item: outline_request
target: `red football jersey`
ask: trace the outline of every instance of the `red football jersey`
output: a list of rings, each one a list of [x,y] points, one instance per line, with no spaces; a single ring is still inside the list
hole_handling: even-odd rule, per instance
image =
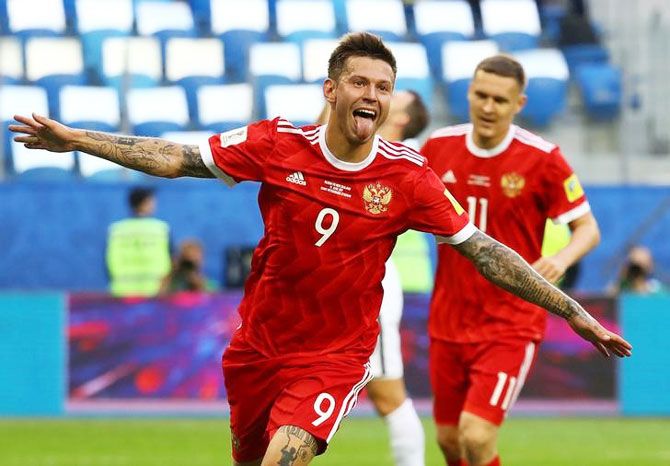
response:
[[[546,218],[562,223],[567,223],[589,212],[590,208],[578,180],[557,146],[513,124],[508,134],[498,147],[488,150],[477,148],[472,139],[472,124],[465,124],[441,129],[433,133],[422,149],[430,165],[459,203],[466,208],[473,223],[481,230],[515,250],[531,264],[541,257],[541,248]],[[517,297],[493,284],[479,274],[471,263],[449,247],[439,246],[438,251],[439,259],[429,321],[429,332],[432,337],[449,341],[472,342],[504,337],[517,337],[541,340],[545,327],[546,311]]]
[[[242,319],[241,332],[247,342],[260,352],[269,356],[324,353],[345,350],[367,360],[374,348],[378,331],[377,318],[383,293],[381,284],[387,260],[394,246],[397,235],[410,228],[429,232],[445,237],[446,242],[457,243],[468,238],[475,230],[464,211],[450,199],[444,186],[420,154],[398,143],[387,142],[376,136],[370,154],[360,163],[348,163],[338,160],[325,145],[325,126],[294,127],[289,121],[278,119],[262,121],[212,137],[200,147],[204,162],[215,174],[229,183],[250,180],[262,182],[258,200],[265,228],[264,235],[255,250],[243,300],[239,309]]]

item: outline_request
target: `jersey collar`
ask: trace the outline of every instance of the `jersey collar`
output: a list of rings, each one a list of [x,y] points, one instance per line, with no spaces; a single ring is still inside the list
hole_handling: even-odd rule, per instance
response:
[[[319,145],[326,160],[333,166],[338,169],[345,171],[354,172],[362,170],[371,164],[375,158],[378,150],[379,136],[375,134],[372,147],[368,155],[362,161],[353,163],[351,162],[346,162],[339,159],[328,149],[326,142],[326,129],[327,125],[322,125],[319,130]]]
[[[472,124],[466,134],[466,145],[469,152],[478,157],[487,158],[495,157],[505,151],[509,146],[513,140],[516,129],[516,125],[511,125],[506,136],[496,147],[489,149],[484,149],[477,146],[474,141],[472,136],[473,130]]]

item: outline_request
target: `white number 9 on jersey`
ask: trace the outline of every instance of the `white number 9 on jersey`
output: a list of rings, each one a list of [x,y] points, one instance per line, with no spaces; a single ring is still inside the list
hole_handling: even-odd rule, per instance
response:
[[[317,241],[316,240],[315,246],[320,247],[330,238],[335,231],[339,223],[339,213],[335,210],[331,208],[324,208],[319,212],[314,225],[317,232],[323,236]],[[331,218],[329,222],[325,222],[327,216]],[[330,224],[325,228],[324,223]]]

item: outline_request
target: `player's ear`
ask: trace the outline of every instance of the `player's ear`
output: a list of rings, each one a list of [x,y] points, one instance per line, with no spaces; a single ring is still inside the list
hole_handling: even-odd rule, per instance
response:
[[[516,114],[520,112],[525,106],[527,102],[527,96],[524,92],[520,93],[517,99],[517,107],[515,113]]]
[[[336,86],[335,81],[330,78],[326,78],[323,84],[323,93],[325,98],[327,102],[332,103],[336,102]]]

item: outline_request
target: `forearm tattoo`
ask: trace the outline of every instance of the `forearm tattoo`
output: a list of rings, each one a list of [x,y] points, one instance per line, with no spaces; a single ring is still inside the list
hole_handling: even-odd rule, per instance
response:
[[[286,434],[286,445],[281,450],[282,456],[277,464],[280,466],[291,466],[297,464],[305,464],[311,460],[317,453],[318,445],[316,439],[310,434],[301,428],[294,426],[282,426],[278,429],[278,433]]]
[[[528,301],[541,306],[553,313],[567,319],[579,314],[586,315],[585,311],[573,300],[543,278],[516,252],[478,230],[472,237],[460,244],[454,246],[460,253],[471,260],[482,275],[495,284],[508,291]]]
[[[210,178],[214,175],[204,164],[201,158],[198,146],[179,144],[155,138],[124,136],[92,131],[85,131],[87,137],[82,150],[88,153],[111,161],[132,169],[138,170],[153,175],[167,177],[189,176],[203,178]]]

